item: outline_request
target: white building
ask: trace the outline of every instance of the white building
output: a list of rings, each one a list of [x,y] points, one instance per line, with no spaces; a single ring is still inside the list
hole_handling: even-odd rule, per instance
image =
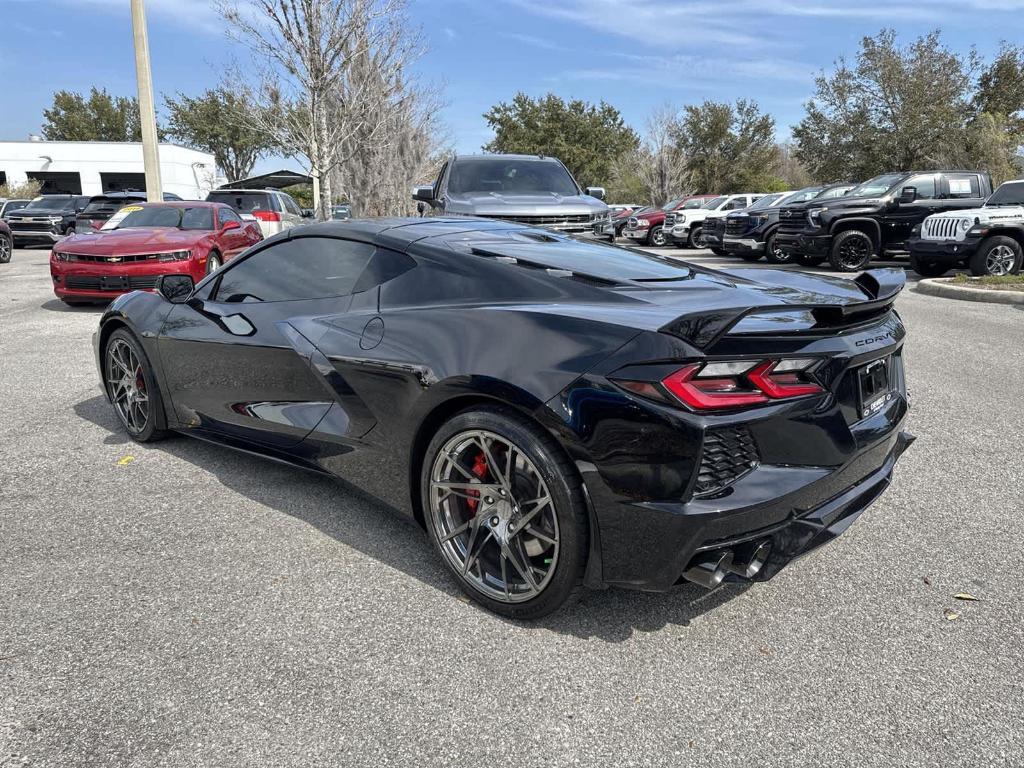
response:
[[[110,191],[145,190],[142,143],[93,141],[79,142],[49,141],[34,138],[27,141],[0,141],[0,184],[18,185],[32,178],[43,182],[42,192],[49,194],[62,193],[92,195]],[[183,199],[204,199],[207,193],[220,182],[212,155],[173,144],[161,143],[159,147],[160,168],[163,191],[176,194]]]

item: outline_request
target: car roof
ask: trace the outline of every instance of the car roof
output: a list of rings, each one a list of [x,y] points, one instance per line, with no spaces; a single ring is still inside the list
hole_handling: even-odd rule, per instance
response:
[[[548,162],[561,163],[558,158],[551,156],[529,154],[507,153],[481,153],[475,154],[454,155],[452,159],[456,161],[464,159],[485,160],[495,160],[495,161],[512,159],[515,160],[536,160]]]
[[[212,201],[194,201],[172,200],[157,202],[142,202],[139,206],[148,207],[174,207],[179,208],[183,207],[198,208],[204,207],[217,208],[230,207],[223,203]]]
[[[281,190],[265,188],[246,188],[244,189],[229,188],[225,189],[219,189],[211,190],[209,194],[230,194],[245,193],[249,194],[258,193],[267,193],[265,194],[278,193],[287,194]]]

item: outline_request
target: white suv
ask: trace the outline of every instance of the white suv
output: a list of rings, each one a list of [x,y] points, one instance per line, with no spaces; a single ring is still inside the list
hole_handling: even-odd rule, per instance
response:
[[[725,195],[714,198],[698,209],[681,211],[667,214],[663,227],[668,241],[679,247],[703,248],[704,244],[702,236],[702,224],[706,218],[714,216],[725,216],[731,211],[746,208],[764,195],[756,193],[738,193],[740,194]]]
[[[207,201],[227,204],[244,218],[250,216],[256,219],[265,239],[286,229],[305,223],[300,207],[289,194],[273,189],[229,189],[221,188],[210,192],[207,197]]]

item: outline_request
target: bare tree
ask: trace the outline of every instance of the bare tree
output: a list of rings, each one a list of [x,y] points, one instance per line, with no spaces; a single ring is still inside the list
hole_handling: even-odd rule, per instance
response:
[[[655,109],[647,118],[645,135],[639,156],[638,173],[648,193],[649,199],[652,205],[662,205],[683,192],[689,187],[690,175],[687,170],[687,158],[675,141],[675,136],[678,130],[678,122],[675,110],[666,104]]]
[[[327,219],[332,201],[332,171],[350,158],[345,154],[366,151],[380,144],[391,113],[379,105],[396,105],[393,95],[407,61],[419,51],[419,33],[410,27],[405,16],[405,0],[253,0],[241,6],[237,0],[218,0],[220,10],[229,24],[230,34],[252,50],[258,69],[259,86],[250,86],[246,95],[254,107],[254,124],[286,153],[305,160],[313,180],[314,206],[320,218]],[[382,77],[362,77],[358,62],[371,58]]]

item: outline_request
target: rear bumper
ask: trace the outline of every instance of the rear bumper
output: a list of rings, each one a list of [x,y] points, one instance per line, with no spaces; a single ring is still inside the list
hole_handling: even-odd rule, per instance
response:
[[[963,241],[945,240],[927,240],[911,237],[906,244],[912,259],[917,259],[953,265],[973,255],[977,250],[981,241],[980,237],[968,238]]]

